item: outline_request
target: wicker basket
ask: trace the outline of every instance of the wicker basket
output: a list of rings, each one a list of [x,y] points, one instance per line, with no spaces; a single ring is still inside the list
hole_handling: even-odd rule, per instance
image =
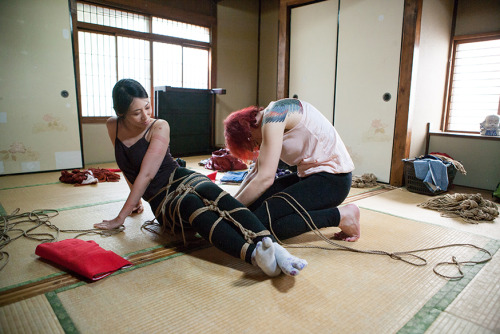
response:
[[[430,191],[424,183],[424,182],[416,177],[413,163],[415,159],[409,160],[404,160],[404,173],[405,185],[408,191],[431,196],[437,195],[446,192],[442,190],[434,192]],[[447,167],[448,181],[449,181],[448,188],[452,187],[453,183],[456,173],[456,168],[451,164]]]

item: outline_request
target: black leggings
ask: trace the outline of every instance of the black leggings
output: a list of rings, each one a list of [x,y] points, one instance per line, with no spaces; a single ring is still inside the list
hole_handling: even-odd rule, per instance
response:
[[[258,218],[231,195],[227,194],[219,200],[217,207],[223,211],[230,211],[237,208],[244,208],[231,214],[231,216],[241,224],[247,230],[257,233],[262,232],[261,234],[253,239],[253,243],[249,243],[244,237],[242,231],[231,221],[227,219],[222,219],[214,228],[214,224],[220,217],[219,213],[211,210],[207,210],[196,216],[190,225],[204,238],[209,241],[217,248],[235,257],[240,258],[251,264],[251,254],[255,248],[255,244],[265,236],[269,236],[273,241],[277,241],[270,234]],[[188,222],[191,215],[199,209],[208,206],[202,199],[215,200],[223,190],[204,176],[198,181],[193,184],[197,193],[189,193],[181,199],[180,208],[179,210],[184,226],[189,226]],[[186,168],[180,167],[175,170],[173,180],[176,180],[186,175],[197,176],[202,175]],[[164,192],[149,202],[154,213],[160,205],[166,194]],[[182,181],[178,181],[173,183],[169,190],[170,193],[178,188]],[[179,195],[167,204],[167,209],[170,205],[175,206],[180,199]],[[156,218],[160,224],[164,225],[161,215]]]
[[[259,198],[253,204],[248,207],[260,220],[268,230],[271,230],[268,214],[264,201],[268,202],[272,225],[272,229],[279,239],[287,239],[304,233],[311,230],[306,223],[289,204],[280,198],[268,198],[279,192],[283,192],[292,196],[307,211],[318,228],[338,226],[340,221],[340,214],[337,206],[341,204],[347,196],[351,187],[352,173],[334,174],[324,172],[320,172],[303,178],[298,177],[296,173],[286,175],[276,179],[273,185]]]

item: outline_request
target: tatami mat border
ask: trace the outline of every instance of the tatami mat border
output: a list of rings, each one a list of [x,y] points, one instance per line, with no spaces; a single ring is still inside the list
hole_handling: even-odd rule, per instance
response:
[[[450,280],[421,308],[409,322],[398,331],[398,334],[423,333],[427,330],[438,317],[457,297],[479,272],[488,262],[479,264],[475,264],[471,266],[465,266],[461,268],[465,276],[459,280]],[[500,240],[491,240],[483,247],[487,250],[494,256],[500,247]],[[484,259],[484,253],[480,251],[470,261],[479,261]]]
[[[102,205],[119,202],[126,201],[127,198],[122,198],[120,199],[112,200],[100,202],[90,203],[83,205],[74,206],[59,208],[58,208],[54,210],[61,211],[65,211],[79,209],[89,207]]]
[[[0,188],[0,191],[7,190],[23,188],[32,187],[48,185],[59,184],[63,183],[59,181],[58,182],[54,182],[38,184],[27,185],[12,187]]]
[[[3,288],[0,292],[0,306],[5,305],[52,291],[59,292],[75,288],[79,286],[92,283],[66,272],[60,272],[39,279],[26,282]],[[135,265],[117,271],[111,275],[112,276],[127,272],[173,258],[212,246],[201,238],[187,246],[183,246],[179,247],[177,242],[150,248],[146,250],[133,252],[124,257]]]
[[[80,333],[76,327],[71,318],[66,311],[59,298],[55,292],[49,292],[45,294],[45,295],[57,318],[61,326],[66,334],[75,333]]]
[[[389,188],[382,186],[377,187],[371,188],[358,194],[350,196],[347,197],[342,204],[346,204],[349,203],[369,197],[373,196],[390,191],[397,189],[395,188]]]
[[[60,272],[54,273],[53,274],[34,279],[32,280],[26,281],[8,286],[7,286],[0,288],[0,295],[6,291],[15,289],[27,286],[28,285],[33,285],[39,282],[45,281],[60,276],[67,274],[63,271]],[[0,299],[1,301],[1,296]]]

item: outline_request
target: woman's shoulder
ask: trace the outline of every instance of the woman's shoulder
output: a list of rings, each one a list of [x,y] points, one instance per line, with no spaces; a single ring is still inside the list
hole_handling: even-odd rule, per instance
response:
[[[164,136],[169,137],[170,133],[170,129],[169,125],[167,121],[163,119],[156,119],[151,126],[151,131],[147,131],[149,132],[147,138],[149,139],[153,134],[160,134]]]
[[[162,119],[156,119],[154,122],[153,126],[152,124],[152,129],[156,130],[169,129],[169,124],[166,120]]]
[[[118,123],[118,117],[116,116],[111,116],[113,117],[108,118],[106,122],[106,126],[109,128],[111,126],[116,127],[117,121]]]

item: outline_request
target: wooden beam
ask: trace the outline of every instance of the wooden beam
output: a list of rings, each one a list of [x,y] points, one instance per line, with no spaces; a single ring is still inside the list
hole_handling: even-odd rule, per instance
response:
[[[392,159],[391,163],[390,184],[398,187],[403,185],[404,165],[402,159],[408,158],[409,154],[411,138],[411,109],[410,98],[412,87],[416,78],[413,74],[417,71],[417,59],[420,36],[420,32],[422,8],[422,0],[405,0],[404,8],[402,41],[399,82],[395,121]]]

